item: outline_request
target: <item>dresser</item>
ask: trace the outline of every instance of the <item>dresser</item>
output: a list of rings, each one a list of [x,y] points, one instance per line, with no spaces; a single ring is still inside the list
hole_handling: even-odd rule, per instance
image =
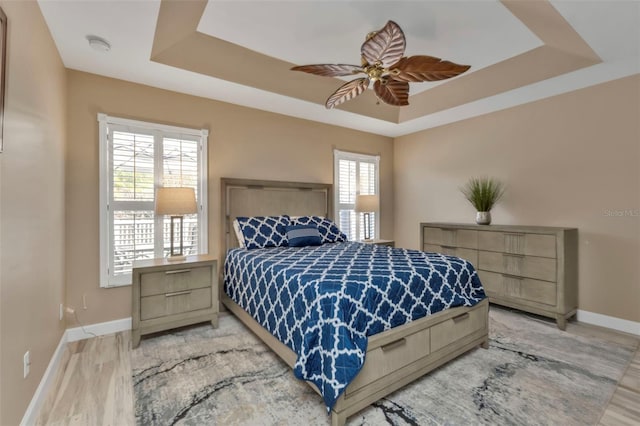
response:
[[[490,302],[510,307],[555,319],[559,328],[565,331],[567,319],[577,312],[577,229],[571,228],[505,225],[482,225],[447,223],[420,223],[422,250],[461,257],[471,262],[476,269]]]
[[[218,289],[217,261],[214,257],[207,255],[193,255],[181,261],[170,261],[166,259],[155,259],[135,261],[133,265],[132,278],[132,347],[137,347],[143,335],[201,322],[210,321],[215,328],[218,324]]]

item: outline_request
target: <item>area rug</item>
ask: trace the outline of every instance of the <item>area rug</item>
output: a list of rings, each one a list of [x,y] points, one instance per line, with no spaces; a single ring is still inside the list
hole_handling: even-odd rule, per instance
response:
[[[478,348],[456,359],[349,418],[347,425],[593,425],[597,423],[633,353],[633,349],[591,337],[582,337],[558,330],[553,322],[544,321],[492,306],[490,312],[490,346],[488,350]],[[142,425],[329,425],[330,421],[321,398],[310,387],[293,376],[291,369],[232,315],[221,317],[219,329],[201,325],[143,339],[139,347],[131,352],[135,400],[136,423]]]

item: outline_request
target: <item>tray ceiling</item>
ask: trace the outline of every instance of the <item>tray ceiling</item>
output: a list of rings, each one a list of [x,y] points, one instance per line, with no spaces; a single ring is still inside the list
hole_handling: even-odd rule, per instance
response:
[[[316,1],[74,1],[40,0],[39,4],[65,65],[70,68],[166,89],[389,136],[397,136],[506,108],[640,72],[640,2],[630,1],[556,2],[538,1]],[[324,109],[324,101],[342,82],[338,79],[314,76],[290,71],[290,66],[311,63],[359,63],[359,47],[368,32],[382,27],[391,18],[404,29],[407,41],[407,55],[426,54],[473,66],[470,71],[453,79],[431,83],[412,83],[409,106],[400,108],[377,103],[371,90],[335,110]],[[109,40],[113,48],[106,55],[89,48],[85,37],[91,33]]]

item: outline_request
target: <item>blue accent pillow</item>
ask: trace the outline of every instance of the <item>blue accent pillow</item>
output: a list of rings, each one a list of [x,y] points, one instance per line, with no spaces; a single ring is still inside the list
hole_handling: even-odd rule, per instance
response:
[[[264,217],[260,216],[254,217],[237,217],[237,222],[244,238],[245,248],[251,249],[286,246],[287,244],[286,228],[290,223],[290,217],[285,215],[283,216],[270,216]]]
[[[313,225],[291,225],[286,227],[288,245],[291,247],[318,246],[322,244],[322,240],[319,232],[317,226]]]
[[[338,227],[334,222],[329,219],[317,216],[301,216],[291,220],[292,225],[316,225],[322,239],[322,244],[347,241],[347,237]]]

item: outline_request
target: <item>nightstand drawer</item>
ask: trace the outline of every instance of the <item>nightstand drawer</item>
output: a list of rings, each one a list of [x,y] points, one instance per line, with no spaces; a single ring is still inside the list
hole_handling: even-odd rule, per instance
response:
[[[210,308],[212,303],[211,292],[211,286],[204,288],[171,292],[141,298],[140,316],[141,320],[146,320],[198,310]]]
[[[180,260],[162,258],[134,261],[132,275],[132,348],[139,346],[141,336],[165,330],[206,321],[210,321],[215,328],[218,323],[218,287],[217,260],[209,255],[192,255]]]
[[[145,273],[141,274],[140,281],[142,297],[182,291],[192,289],[211,287],[212,278],[211,274],[212,268],[207,266],[201,267],[192,267],[185,265],[179,268],[170,270]]]

